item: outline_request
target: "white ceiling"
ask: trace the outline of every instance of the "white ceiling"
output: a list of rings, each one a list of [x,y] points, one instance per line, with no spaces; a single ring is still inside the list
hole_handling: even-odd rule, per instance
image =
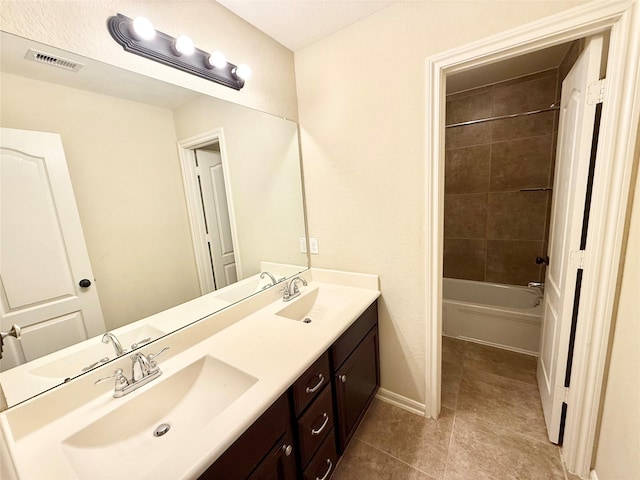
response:
[[[294,52],[324,37],[358,21],[399,1],[393,0],[216,0],[221,4],[249,23],[273,38],[281,44]]]

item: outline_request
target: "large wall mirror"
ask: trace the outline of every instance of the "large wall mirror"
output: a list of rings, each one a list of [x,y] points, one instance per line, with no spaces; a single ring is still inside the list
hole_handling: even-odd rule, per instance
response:
[[[3,129],[2,144],[2,314],[1,330],[6,333],[15,322],[22,327],[21,339],[5,338],[0,378],[9,407],[26,398],[13,395],[7,380],[28,385],[34,395],[115,358],[114,346],[102,341],[105,332],[116,332],[125,350],[138,347],[198,319],[187,314],[178,324],[172,309],[198,298],[198,317],[205,316],[308,268],[308,257],[298,249],[305,230],[297,125],[290,121],[198,93],[2,32],[0,125]],[[35,131],[59,134],[82,235],[92,272],[89,287],[78,287],[75,292],[52,294],[55,305],[65,296],[84,296],[89,289],[97,294],[102,321],[92,326],[91,314],[56,312],[46,320],[34,320],[36,308],[46,302],[40,298],[40,254],[22,254],[31,274],[10,256],[28,243],[37,252],[56,245],[55,230],[33,227],[49,220],[38,221],[38,203],[25,213],[21,210],[37,198],[45,212],[51,193],[41,194],[37,182],[52,182],[54,176],[37,157],[20,151],[13,143]],[[80,363],[70,369],[60,352],[71,351],[80,344],[88,346]],[[35,180],[25,187],[16,187],[28,165],[35,165]],[[58,57],[83,65],[78,71],[59,67],[49,57]],[[26,290],[22,303],[16,300],[19,288]],[[42,62],[33,61],[34,51],[40,52]],[[26,145],[41,142],[37,136],[29,140]],[[158,317],[158,322],[139,322]]]

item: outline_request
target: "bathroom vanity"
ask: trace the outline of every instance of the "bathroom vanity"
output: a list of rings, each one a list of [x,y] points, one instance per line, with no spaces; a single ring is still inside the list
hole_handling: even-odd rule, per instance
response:
[[[2,478],[201,478],[240,479],[279,478],[328,479],[379,387],[377,299],[379,295],[378,276],[312,269],[300,275],[306,282],[297,298],[284,302],[278,288],[267,289],[140,349],[148,356],[170,347],[157,361],[163,375],[122,398],[115,398],[113,381],[95,382],[114,373],[115,369],[131,370],[131,359],[126,356],[78,377],[64,385],[29,400],[0,414]]]

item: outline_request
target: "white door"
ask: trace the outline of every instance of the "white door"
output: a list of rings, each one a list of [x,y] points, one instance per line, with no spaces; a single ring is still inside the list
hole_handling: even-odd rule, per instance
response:
[[[205,228],[213,272],[215,289],[219,289],[237,281],[237,274],[228,205],[222,161],[220,153],[206,150],[195,150],[197,162],[196,172],[199,178],[205,221]]]
[[[105,327],[64,154],[61,138],[56,134],[1,128],[0,133],[1,146],[0,189],[0,275],[2,286],[0,293],[1,330],[6,332],[14,323],[21,327],[21,339],[6,338],[1,370],[5,370],[105,332]]]
[[[585,49],[564,81],[562,88],[557,155],[555,171],[549,244],[549,265],[546,272],[543,325],[537,371],[537,377],[549,439],[558,444],[565,400],[567,366],[574,308],[574,299],[579,299],[579,282],[578,278],[581,274],[581,259],[584,252],[580,252],[584,212],[596,108],[595,103],[587,99],[588,87],[599,79],[603,40],[601,36],[588,39]]]

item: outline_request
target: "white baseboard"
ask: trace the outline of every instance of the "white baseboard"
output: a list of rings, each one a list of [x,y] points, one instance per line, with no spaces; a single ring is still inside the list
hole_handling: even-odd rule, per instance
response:
[[[380,400],[386,402],[404,409],[412,413],[425,416],[426,409],[425,405],[416,401],[390,391],[382,388],[380,388],[375,396]]]
[[[591,470],[590,475],[590,480],[599,480],[597,474],[595,470]]]

